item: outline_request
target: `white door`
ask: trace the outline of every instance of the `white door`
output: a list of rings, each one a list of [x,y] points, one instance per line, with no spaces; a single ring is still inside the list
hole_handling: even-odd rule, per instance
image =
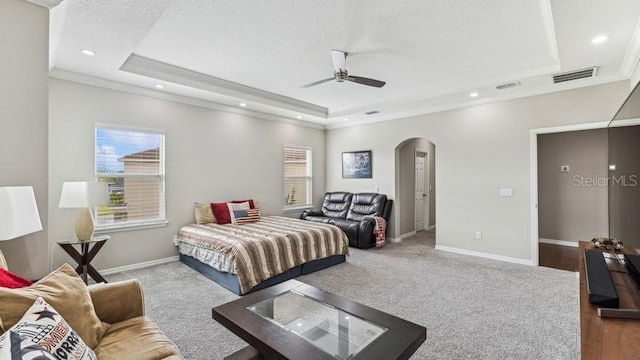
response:
[[[416,152],[415,163],[415,217],[416,223],[415,227],[416,231],[424,230],[429,226],[428,221],[428,193],[426,183],[428,178],[427,173],[428,172],[427,168],[426,153],[420,152]]]

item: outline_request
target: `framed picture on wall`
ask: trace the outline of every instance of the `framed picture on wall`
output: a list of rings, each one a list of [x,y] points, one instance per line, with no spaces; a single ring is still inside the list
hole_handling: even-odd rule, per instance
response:
[[[366,151],[342,152],[342,178],[348,179],[351,178],[372,178],[372,152],[370,150]]]

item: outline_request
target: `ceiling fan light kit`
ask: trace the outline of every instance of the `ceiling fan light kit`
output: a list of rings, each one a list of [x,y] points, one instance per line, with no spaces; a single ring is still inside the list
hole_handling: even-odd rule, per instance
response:
[[[317,81],[307,84],[301,86],[301,88],[307,88],[321,84],[330,81],[334,80],[338,82],[350,81],[359,84],[380,88],[384,86],[386,82],[374,79],[364,77],[349,75],[348,71],[346,68],[346,59],[349,53],[339,50],[332,50],[331,55],[334,67],[334,75],[333,77]]]

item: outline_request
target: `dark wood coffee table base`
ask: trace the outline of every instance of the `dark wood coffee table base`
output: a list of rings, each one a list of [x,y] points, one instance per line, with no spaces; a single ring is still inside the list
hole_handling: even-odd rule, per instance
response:
[[[249,345],[249,346],[245,347],[240,350],[224,358],[224,360],[262,360],[264,359],[263,355],[259,353],[256,349]]]
[[[335,358],[299,336],[264,318],[248,308],[266,300],[267,301],[292,290],[309,298],[339,310],[387,329],[350,359],[357,360],[376,360],[409,359],[426,339],[426,328],[421,326],[337,295],[332,294],[295,280],[290,280],[259,291],[211,309],[213,318],[245,341],[250,345],[230,355],[224,359],[287,359],[326,360]]]

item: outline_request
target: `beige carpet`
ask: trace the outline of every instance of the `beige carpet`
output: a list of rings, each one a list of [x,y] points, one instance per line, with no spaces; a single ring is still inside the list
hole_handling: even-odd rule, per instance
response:
[[[578,280],[575,273],[547,268],[526,266],[433,250],[433,234],[424,232],[396,244],[390,244],[383,249],[353,250],[348,262],[296,279],[409,320],[427,327],[427,340],[414,355],[414,359],[579,359]],[[137,277],[144,286],[148,313],[177,345],[186,359],[220,359],[244,346],[244,342],[211,318],[211,308],[238,297],[182,264],[177,262],[108,276],[109,281]]]

